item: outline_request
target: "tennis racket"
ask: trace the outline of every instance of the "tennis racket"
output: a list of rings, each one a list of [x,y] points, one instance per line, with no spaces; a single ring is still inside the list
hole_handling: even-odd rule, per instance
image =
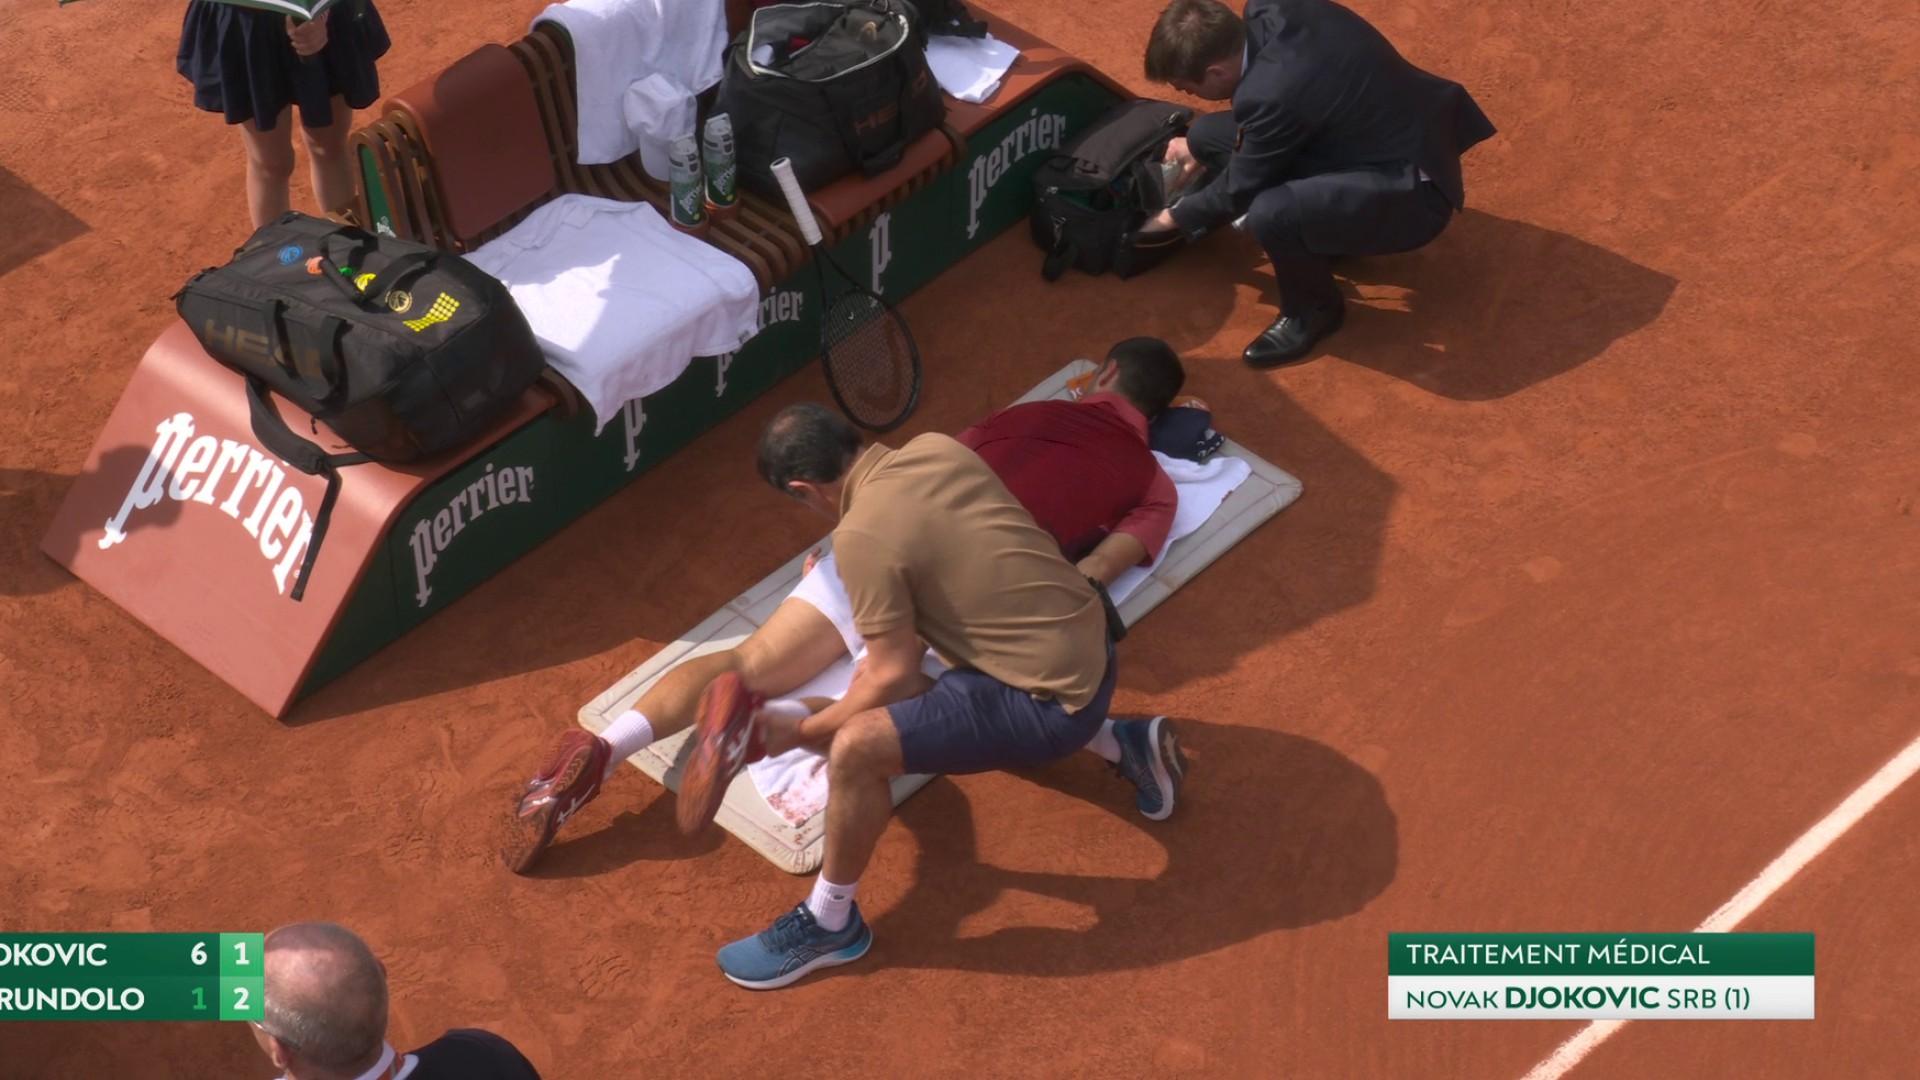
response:
[[[821,356],[828,387],[840,409],[854,423],[877,434],[891,431],[906,421],[917,404],[921,379],[920,355],[905,321],[890,305],[847,273],[828,253],[822,233],[793,172],[790,159],[782,157],[771,166],[806,241],[812,248],[821,293]],[[830,267],[844,284],[830,295],[826,268]]]

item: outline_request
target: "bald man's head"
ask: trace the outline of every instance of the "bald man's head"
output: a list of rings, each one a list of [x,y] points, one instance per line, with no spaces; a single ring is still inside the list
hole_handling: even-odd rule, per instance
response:
[[[345,928],[329,923],[301,923],[279,929],[265,937],[265,1005],[261,1027],[283,1045],[296,1061],[352,1076],[374,1064],[381,1054],[389,1016],[385,969],[363,941]]]

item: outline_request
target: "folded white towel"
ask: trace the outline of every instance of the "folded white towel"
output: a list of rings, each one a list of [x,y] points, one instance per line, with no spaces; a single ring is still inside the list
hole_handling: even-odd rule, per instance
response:
[[[1197,531],[1219,508],[1226,498],[1251,475],[1251,465],[1242,458],[1222,454],[1200,464],[1155,453],[1176,487],[1177,508],[1167,543],[1152,568],[1134,568],[1119,577],[1109,591],[1116,606],[1145,582],[1178,540]],[[826,808],[828,785],[825,757],[805,748],[797,748],[776,757],[762,759],[748,765],[749,776],[770,807],[792,825],[799,826]],[[847,691],[858,656],[837,662],[788,697],[792,700],[816,697],[839,699]],[[810,579],[808,588],[816,594],[838,590],[839,601],[844,604],[844,590],[839,589],[837,575],[830,580]],[[930,650],[923,659],[923,670],[933,678],[945,670]]]
[[[678,379],[695,357],[734,352],[758,331],[760,306],[757,280],[746,265],[709,244],[674,230],[651,205],[569,194],[543,205],[508,232],[465,256],[477,267],[502,281],[527,319],[548,360],[591,404],[602,429],[627,402],[657,392]]]
[[[827,758],[807,748],[796,748],[780,755],[755,761],[747,767],[751,779],[770,807],[796,828],[825,810],[828,790]],[[866,654],[863,646],[858,656],[838,661],[780,702],[769,702],[769,708],[809,698],[839,699],[847,692],[856,664]],[[930,650],[923,658],[922,669],[930,678],[937,678],[945,669]]]
[[[750,774],[772,808],[792,824],[799,825],[824,810],[828,783],[825,757],[802,748],[775,757],[758,760],[749,765]],[[768,712],[783,712],[803,717],[808,713],[805,705],[792,698],[769,701],[765,707]],[[838,692],[844,694],[844,684]]]
[[[983,103],[995,93],[1007,72],[1020,55],[1020,49],[993,38],[990,34],[977,39],[935,34],[928,38],[926,56],[930,68],[943,89],[958,100],[973,103]]]
[[[628,88],[636,81],[659,75],[687,99],[717,84],[723,72],[723,53],[727,43],[724,0],[569,0],[546,7],[532,22],[553,21],[566,30],[573,43],[576,69],[578,159],[584,164],[614,163],[656,139],[648,129],[637,134],[628,124],[625,104]],[[664,144],[656,157],[665,162]],[[656,179],[665,179],[664,165]]]

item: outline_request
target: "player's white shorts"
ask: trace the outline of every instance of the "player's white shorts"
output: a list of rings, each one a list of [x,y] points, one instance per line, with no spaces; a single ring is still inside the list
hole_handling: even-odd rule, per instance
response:
[[[790,595],[813,606],[829,619],[841,636],[850,656],[858,656],[864,648],[864,638],[856,631],[850,601],[838,572],[833,553],[829,553],[817,562],[811,571],[806,574]]]

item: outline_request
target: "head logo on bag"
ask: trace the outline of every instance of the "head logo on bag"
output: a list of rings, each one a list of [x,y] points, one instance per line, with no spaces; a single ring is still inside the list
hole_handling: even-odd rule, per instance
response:
[[[291,265],[304,254],[304,249],[297,245],[288,245],[281,248],[278,253],[278,260],[281,265]]]
[[[423,332],[427,327],[450,320],[459,307],[459,302],[450,295],[443,292],[436,299],[426,313],[418,318],[406,321],[404,325],[415,332]]]
[[[851,126],[856,133],[861,134],[882,130],[893,123],[899,115],[899,106],[895,103],[890,103],[875,111],[854,121]]]
[[[388,292],[385,298],[385,302],[389,310],[396,315],[404,315],[412,308],[413,300],[411,293],[404,290],[395,289]]]
[[[199,327],[199,338],[203,342],[221,350],[228,355],[269,362],[283,366],[290,364],[299,369],[316,370],[322,365],[322,355],[319,349],[311,345],[295,345],[291,357],[286,350],[263,334],[243,329],[208,316]]]

